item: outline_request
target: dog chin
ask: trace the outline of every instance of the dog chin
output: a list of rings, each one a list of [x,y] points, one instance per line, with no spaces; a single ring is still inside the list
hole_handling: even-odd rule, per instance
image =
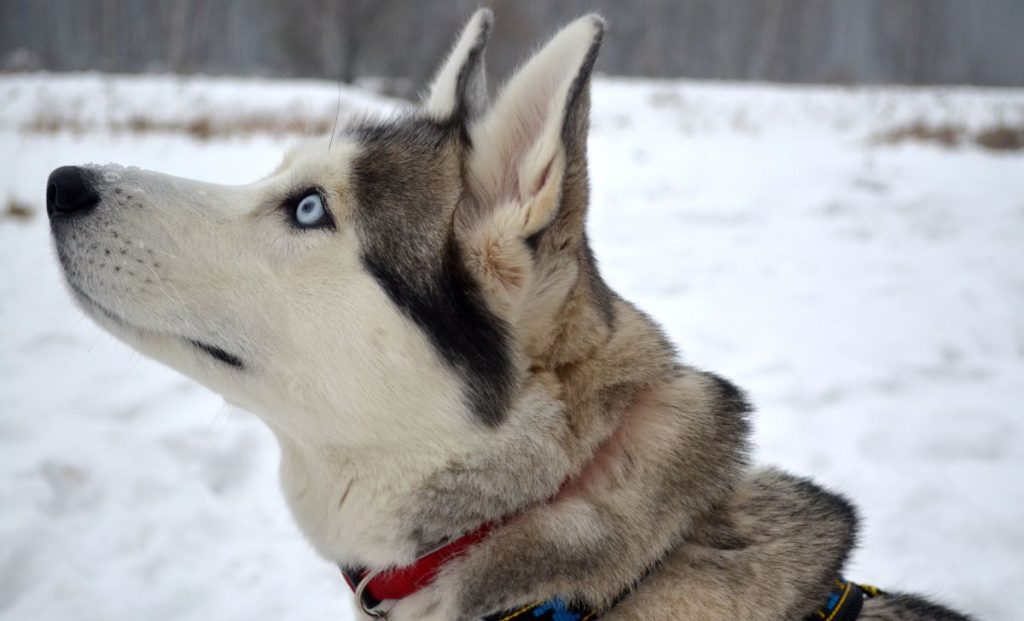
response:
[[[111,334],[143,353],[183,373],[197,378],[202,384],[205,373],[196,373],[199,360],[216,362],[220,366],[237,370],[243,370],[247,367],[240,357],[214,345],[195,339],[142,327],[129,321],[95,300],[68,278],[67,285],[79,307],[94,321]]]
[[[121,331],[143,332],[142,328],[135,327],[115,313],[96,301],[70,279],[65,277],[66,284],[79,308],[88,316],[105,329],[117,335]]]

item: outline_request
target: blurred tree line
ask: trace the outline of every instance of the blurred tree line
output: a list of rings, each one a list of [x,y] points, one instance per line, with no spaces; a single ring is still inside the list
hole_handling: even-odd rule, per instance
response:
[[[595,9],[606,16],[610,29],[599,63],[599,71],[622,75],[800,82],[944,84],[957,83],[1024,86],[1024,0],[490,0],[497,22],[487,55],[493,75],[504,75],[538,42],[566,20]],[[49,69],[58,71],[163,72],[317,77],[350,82],[362,77],[389,77],[399,94],[410,94],[427,80],[463,20],[481,3],[471,0],[0,0],[0,69],[11,70]]]

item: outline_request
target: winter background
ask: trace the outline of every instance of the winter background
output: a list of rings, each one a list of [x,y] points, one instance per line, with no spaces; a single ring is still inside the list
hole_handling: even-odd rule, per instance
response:
[[[757,460],[808,476],[855,499],[864,520],[861,541],[848,577],[887,588],[925,592],[986,619],[1020,619],[1016,600],[1024,575],[1024,241],[1024,88],[796,85],[601,77],[594,84],[590,156],[593,193],[591,238],[608,282],[663,324],[690,363],[715,370],[744,387],[756,405]],[[224,619],[352,619],[349,592],[333,565],[317,557],[297,531],[276,488],[277,447],[262,423],[170,370],[137,355],[85,320],[63,289],[45,218],[45,177],[58,165],[117,162],[220,183],[245,183],[271,172],[290,143],[318,139],[339,118],[405,106],[367,81],[355,87],[332,81],[32,72],[0,75],[0,455],[0,620]]]

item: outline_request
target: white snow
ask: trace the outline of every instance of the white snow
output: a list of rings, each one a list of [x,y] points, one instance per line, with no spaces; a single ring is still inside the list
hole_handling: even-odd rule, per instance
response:
[[[664,324],[690,363],[718,371],[746,388],[757,406],[758,459],[814,478],[853,497],[864,516],[863,544],[848,574],[886,588],[928,592],[987,619],[1014,618],[1024,569],[1024,152],[996,153],[968,145],[952,150],[926,144],[878,145],[868,138],[895,125],[921,119],[978,128],[997,122],[1024,123],[1024,90],[781,87],[601,79],[596,85],[591,153],[593,200],[590,233],[605,274],[614,287]],[[172,130],[205,117],[225,124],[242,117],[331,122],[335,117],[394,106],[365,92],[320,82],[38,75],[0,77],[0,211],[13,198],[37,210],[31,221],[0,218],[0,618],[13,620],[212,619],[351,619],[348,591],[332,565],[316,557],[296,530],[277,492],[275,443],[259,422],[170,371],[131,352],[82,318],[62,288],[44,214],[44,182],[50,170],[65,163],[114,162],[223,183],[247,182],[271,171],[294,136],[278,132],[197,139]],[[31,123],[68,127],[55,133],[26,131]],[[164,129],[133,133],[143,117]]]

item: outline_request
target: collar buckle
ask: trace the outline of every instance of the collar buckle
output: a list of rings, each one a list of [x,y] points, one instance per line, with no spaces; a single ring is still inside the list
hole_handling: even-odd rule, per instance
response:
[[[382,572],[378,570],[364,572],[354,587],[354,596],[357,606],[366,614],[372,617],[382,619],[386,619],[389,611],[380,608],[381,601],[375,601],[366,590],[369,583]]]

